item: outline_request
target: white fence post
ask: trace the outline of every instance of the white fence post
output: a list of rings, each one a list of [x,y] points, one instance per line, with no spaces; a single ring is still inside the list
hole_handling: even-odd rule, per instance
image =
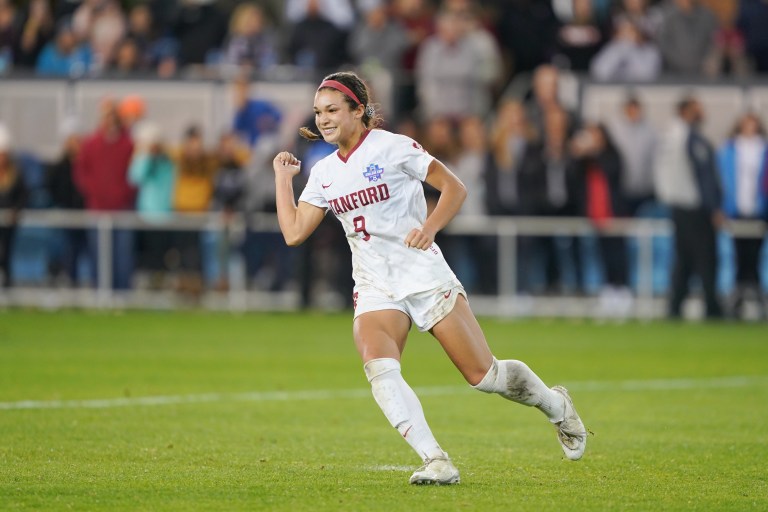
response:
[[[103,308],[108,308],[112,306],[113,293],[112,288],[113,281],[112,277],[113,273],[113,230],[114,224],[111,214],[99,214],[97,226],[97,272],[98,307]]]

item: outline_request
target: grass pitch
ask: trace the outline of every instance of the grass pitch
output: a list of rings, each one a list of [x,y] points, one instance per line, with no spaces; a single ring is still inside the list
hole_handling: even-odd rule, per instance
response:
[[[406,378],[419,394],[434,433],[463,473],[459,486],[412,487],[406,481],[420,462],[387,422],[372,399],[352,343],[350,315],[166,313],[0,312],[0,510],[224,510],[349,511],[735,510],[768,510],[768,328],[762,325],[625,324],[482,321],[496,357],[524,359],[548,384],[566,384],[587,426],[593,431],[584,460],[574,463],[563,459],[552,428],[538,411],[470,390],[430,336],[412,332],[403,365]]]

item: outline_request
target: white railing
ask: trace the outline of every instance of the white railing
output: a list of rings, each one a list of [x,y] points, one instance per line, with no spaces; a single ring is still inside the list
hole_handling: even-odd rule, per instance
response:
[[[220,213],[182,214],[174,213],[161,216],[148,216],[133,212],[96,212],[72,210],[45,209],[41,210],[23,210],[19,225],[27,227],[95,229],[98,234],[97,266],[98,272],[95,288],[75,291],[58,287],[35,287],[18,292],[10,291],[1,296],[6,304],[30,304],[83,305],[103,308],[120,307],[152,307],[159,304],[152,292],[142,291],[117,292],[112,289],[112,234],[114,229],[194,231],[223,231],[226,227],[230,233],[243,234],[246,224],[244,216],[236,215],[227,221]],[[497,264],[498,296],[472,296],[474,310],[484,314],[506,316],[546,314],[576,316],[592,316],[593,306],[589,298],[565,297],[542,299],[541,304],[549,305],[537,311],[520,307],[522,302],[529,304],[530,298],[523,299],[518,293],[517,273],[518,259],[518,236],[583,236],[597,234],[594,225],[585,218],[543,217],[481,217],[459,216],[444,230],[447,235],[493,236],[497,238]],[[663,306],[654,295],[652,273],[654,266],[653,241],[655,237],[672,235],[671,223],[665,219],[618,219],[612,221],[599,231],[603,234],[617,235],[636,239],[638,248],[636,298],[632,316],[644,319],[663,315]],[[224,300],[211,300],[204,304],[214,308],[241,310],[254,309],[294,309],[299,305],[297,294],[249,292],[241,278],[230,279],[230,286]],[[734,237],[764,237],[766,225],[759,221],[730,221],[724,228]],[[253,214],[247,220],[251,229],[266,232],[278,232],[277,217],[272,214]],[[10,212],[0,210],[0,226],[10,222]]]

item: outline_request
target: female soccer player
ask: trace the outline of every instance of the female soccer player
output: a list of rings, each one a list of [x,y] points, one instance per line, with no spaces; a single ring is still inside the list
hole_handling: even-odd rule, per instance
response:
[[[425,419],[419,399],[401,376],[400,360],[411,324],[435,337],[469,384],[482,392],[497,393],[510,400],[540,409],[554,425],[566,458],[577,461],[584,453],[587,433],[564,387],[549,388],[521,361],[495,359],[467,302],[465,290],[452,272],[434,241],[436,233],[455,216],[467,194],[463,184],[452,172],[410,138],[375,128],[379,124],[365,83],[353,73],[345,72],[328,75],[318,88],[314,100],[315,121],[319,134],[305,127],[300,132],[306,138],[321,139],[338,146],[338,150],[313,166],[308,182],[296,205],[291,179],[299,172],[301,162],[289,152],[280,152],[274,159],[279,226],[288,245],[300,245],[317,227],[329,209],[343,225],[352,253],[354,281],[354,339],[376,402],[388,420],[425,462],[410,478],[412,484],[458,484],[459,472],[435,439]],[[434,210],[428,217],[422,180],[441,192]]]

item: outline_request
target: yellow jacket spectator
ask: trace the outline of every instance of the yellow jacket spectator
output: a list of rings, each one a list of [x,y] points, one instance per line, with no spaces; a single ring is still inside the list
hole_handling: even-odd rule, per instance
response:
[[[177,176],[174,197],[174,207],[176,211],[185,212],[201,212],[208,211],[213,193],[213,180],[218,167],[218,162],[215,155],[205,150],[201,132],[198,127],[192,126],[186,131],[181,147],[176,155],[177,167]]]

